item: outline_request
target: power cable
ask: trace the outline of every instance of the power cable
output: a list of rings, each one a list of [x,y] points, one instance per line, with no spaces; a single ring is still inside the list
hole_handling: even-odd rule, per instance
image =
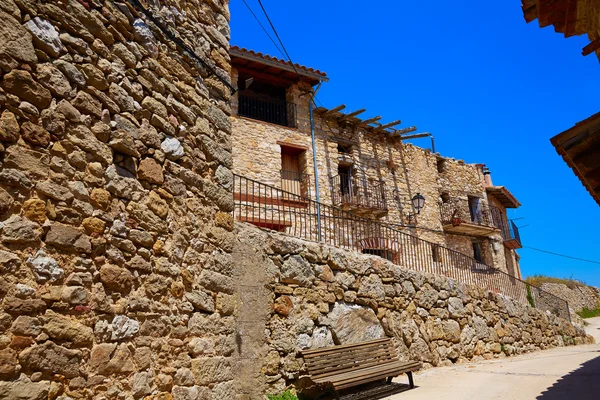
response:
[[[149,10],[145,8],[139,0],[127,0],[133,7],[139,10],[169,39],[195,60],[208,70],[218,79],[229,88],[232,95],[237,91],[231,84],[228,79],[223,78],[208,62],[199,56],[187,45],[159,21]]]
[[[546,250],[539,249],[526,246],[523,246],[523,248],[531,249],[532,250],[549,254],[562,257],[581,261],[600,265],[600,262],[571,256],[558,253],[551,252]]]
[[[280,37],[269,16],[261,0],[257,0],[270,25],[286,55],[292,65],[293,69],[299,77],[300,75],[295,66],[287,50]]]
[[[280,47],[279,47],[275,41],[268,32],[264,26],[253,11],[249,5],[246,1],[247,0],[242,0],[259,25],[278,51],[282,57],[282,58],[286,58],[283,52]]]

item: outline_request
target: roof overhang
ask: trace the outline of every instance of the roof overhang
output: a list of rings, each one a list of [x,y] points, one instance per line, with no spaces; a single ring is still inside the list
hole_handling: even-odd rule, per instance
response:
[[[486,188],[486,192],[491,195],[495,197],[505,208],[517,208],[521,206],[519,202],[511,192],[503,186],[491,186]]]
[[[527,23],[531,22],[537,19],[541,28],[552,25],[555,31],[562,34],[567,38],[573,36],[587,34],[591,42],[582,49],[582,55],[586,56],[594,52],[600,59],[600,38],[598,34],[600,26],[600,19],[593,17],[597,15],[599,10],[597,2],[588,0],[522,0],[522,8],[524,17]]]
[[[551,143],[580,180],[588,191],[600,206],[600,113],[596,113],[590,117],[578,123],[571,128],[557,135],[551,139]]]
[[[329,80],[326,74],[318,70],[290,62],[257,52],[234,46],[230,48],[230,54],[232,61],[232,65],[238,69],[257,77],[270,80],[278,80],[283,84],[293,84],[303,80],[313,86],[321,82],[325,82]]]

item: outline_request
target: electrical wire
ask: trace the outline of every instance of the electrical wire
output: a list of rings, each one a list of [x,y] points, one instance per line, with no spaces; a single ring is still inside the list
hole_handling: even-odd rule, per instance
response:
[[[590,260],[571,256],[558,253],[551,252],[546,250],[539,249],[526,246],[523,246],[523,248],[531,249],[532,250],[549,254],[562,257],[581,261],[600,265],[599,261]]]
[[[195,60],[208,70],[218,79],[229,88],[232,94],[233,94],[237,91],[228,80],[224,78],[205,60],[200,57],[186,44],[174,34],[166,27],[147,9],[143,5],[139,0],[127,0],[133,7],[138,9],[143,14],[169,39]]]
[[[265,16],[283,49],[294,70],[299,77],[300,75],[295,66],[287,50],[280,37],[269,16],[261,0],[258,0],[258,2],[265,15]]]
[[[279,47],[275,41],[268,32],[264,26],[253,11],[249,4],[245,1],[247,0],[242,0],[243,2],[246,6],[255,19],[258,24],[259,24],[263,31],[267,36],[279,52],[283,59],[285,56],[283,52],[280,47]]]

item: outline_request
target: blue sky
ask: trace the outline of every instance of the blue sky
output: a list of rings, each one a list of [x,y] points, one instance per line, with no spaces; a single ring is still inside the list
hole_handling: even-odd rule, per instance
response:
[[[366,107],[365,117],[381,115],[384,121],[403,120],[403,127],[416,125],[420,132],[430,132],[435,136],[436,148],[441,154],[470,162],[486,163],[492,172],[493,184],[506,186],[524,206],[508,213],[520,226],[524,246],[600,261],[600,209],[551,145],[550,138],[600,110],[597,104],[600,91],[600,66],[595,55],[581,57],[581,50],[588,42],[585,37],[564,38],[550,27],[541,30],[536,22],[526,24],[518,0],[502,2],[446,1],[425,2],[382,0],[371,3],[338,0],[297,2],[262,0],[294,62],[326,71],[330,79],[319,92],[319,100],[327,107],[346,104],[348,112]],[[584,280],[589,284],[600,286],[600,265],[562,258],[524,248],[519,251],[524,276],[538,273]],[[230,0],[232,44],[281,57],[241,0]],[[267,28],[267,23],[256,0],[246,0]],[[428,138],[414,144],[429,147]]]

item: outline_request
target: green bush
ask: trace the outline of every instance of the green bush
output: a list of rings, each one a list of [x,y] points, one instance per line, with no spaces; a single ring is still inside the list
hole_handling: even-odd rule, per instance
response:
[[[293,393],[289,390],[286,390],[285,392],[275,395],[267,395],[268,400],[298,400],[298,397]]]
[[[534,299],[532,294],[530,285],[528,284],[526,284],[527,295],[527,299],[529,303],[532,308],[535,308],[535,304]]]
[[[552,277],[544,275],[539,274],[537,275],[528,276],[525,280],[525,282],[538,287],[544,283],[560,283],[564,284],[571,289],[574,289],[579,286],[586,286],[586,282],[581,280],[575,279],[572,276],[568,278],[562,278]]]

